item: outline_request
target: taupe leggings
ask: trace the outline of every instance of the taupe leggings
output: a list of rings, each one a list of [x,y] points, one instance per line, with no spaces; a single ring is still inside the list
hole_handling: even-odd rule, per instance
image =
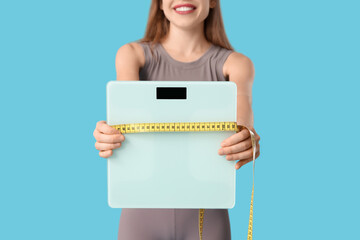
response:
[[[123,208],[121,214],[118,233],[118,240],[199,240],[199,225],[198,221],[199,215],[199,209],[145,209]],[[205,209],[204,216],[202,239],[205,240],[231,240],[231,233],[228,209]]]

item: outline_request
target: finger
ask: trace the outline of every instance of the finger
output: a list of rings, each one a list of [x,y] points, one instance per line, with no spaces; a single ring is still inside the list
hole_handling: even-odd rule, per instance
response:
[[[256,134],[256,135],[255,137],[258,143],[260,140],[260,136]]]
[[[255,153],[256,159],[260,154],[260,145],[258,142],[257,147],[256,151],[257,149],[256,155]]]
[[[111,150],[117,148],[119,148],[121,145],[121,143],[106,143],[96,142],[95,144],[95,148],[98,150]]]
[[[109,126],[106,122],[107,121],[99,121],[97,124],[96,129],[102,133],[107,134],[118,134],[121,132],[118,130],[113,127]]]
[[[244,129],[239,132],[234,134],[228,138],[224,140],[221,144],[222,147],[226,146],[230,146],[240,142],[249,137],[250,135],[246,128]]]
[[[253,127],[251,127],[250,130],[254,133],[256,141],[259,142],[260,141],[260,137],[257,133]]]
[[[245,140],[238,143],[234,145],[228,147],[224,147],[220,149],[219,148],[219,152],[218,150],[219,155],[224,155],[238,153],[246,150],[252,147],[252,144],[250,136],[249,138],[245,139]]]
[[[253,149],[252,147],[244,151],[232,154],[228,154],[226,157],[227,160],[239,160],[239,159],[241,160],[246,159],[252,157],[253,153]]]
[[[253,160],[252,156],[251,158],[243,159],[245,160],[240,160],[235,164],[235,168],[238,169],[242,167],[244,165],[252,161]],[[255,156],[256,159],[260,154],[260,152],[258,152]]]
[[[112,154],[112,150],[107,150],[103,151],[100,151],[99,154],[100,157],[107,158],[111,156]]]
[[[248,159],[242,160],[237,162],[235,166],[235,169],[239,170],[237,169],[239,169],[244,165],[252,161],[252,158],[250,158]]]
[[[99,132],[101,131],[95,130],[94,135],[95,139],[99,142],[106,143],[115,143],[122,142],[126,139],[125,138],[123,134],[112,134],[110,135]]]

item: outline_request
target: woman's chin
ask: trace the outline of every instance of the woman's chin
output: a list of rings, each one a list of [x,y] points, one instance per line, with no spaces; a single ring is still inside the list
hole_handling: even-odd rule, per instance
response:
[[[192,21],[179,21],[175,22],[170,22],[170,25],[172,25],[177,28],[185,30],[197,29],[200,24],[196,22]]]

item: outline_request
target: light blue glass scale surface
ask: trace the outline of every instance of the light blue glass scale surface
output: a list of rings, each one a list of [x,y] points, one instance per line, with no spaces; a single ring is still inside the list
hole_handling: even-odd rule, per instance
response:
[[[164,132],[124,133],[125,139],[120,148],[113,150],[113,155],[107,159],[108,169],[108,203],[111,208],[200,208],[210,209],[233,208],[235,204],[236,172],[235,165],[236,161],[227,161],[225,155],[218,155],[221,142],[235,133],[235,131],[217,131],[213,132]],[[109,81],[106,86],[107,124],[112,125],[134,123],[196,122],[236,122],[236,86],[235,82],[193,81]],[[161,99],[160,93],[173,93],[162,88],[177,88],[186,93],[186,99]]]

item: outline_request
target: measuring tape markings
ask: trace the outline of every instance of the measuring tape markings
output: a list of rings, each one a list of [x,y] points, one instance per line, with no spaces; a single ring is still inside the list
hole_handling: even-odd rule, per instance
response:
[[[238,126],[236,122],[181,122],[177,123],[138,123],[124,124],[112,125],[110,126],[118,130],[122,133],[156,132],[178,132],[201,131],[234,131],[239,132],[245,128],[249,131],[251,139],[253,151],[253,182],[251,199],[249,220],[247,240],[252,240],[253,222],[253,206],[254,184],[255,154],[256,156],[256,143],[255,134],[248,128],[239,124]],[[199,236],[200,240],[202,240],[202,236],[204,213],[205,209],[199,209]]]

